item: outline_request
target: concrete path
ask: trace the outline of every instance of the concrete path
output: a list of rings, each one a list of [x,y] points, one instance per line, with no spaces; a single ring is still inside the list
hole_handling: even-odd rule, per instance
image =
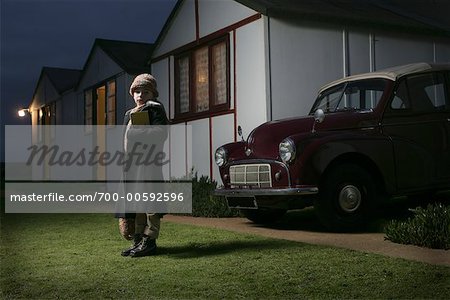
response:
[[[281,239],[296,241],[305,243],[337,247],[377,254],[432,264],[450,266],[450,250],[440,250],[423,248],[415,246],[397,244],[384,240],[384,234],[380,233],[331,233],[321,231],[311,220],[307,220],[301,224],[294,222],[285,221],[270,227],[256,225],[244,218],[205,218],[185,216],[166,215],[163,220],[166,221],[184,224],[223,229],[237,232],[255,234],[267,237]]]

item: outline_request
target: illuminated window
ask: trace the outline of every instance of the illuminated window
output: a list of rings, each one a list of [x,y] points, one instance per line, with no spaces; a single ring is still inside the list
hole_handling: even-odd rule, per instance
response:
[[[86,90],[84,94],[84,118],[85,130],[89,133],[92,129],[92,125],[116,125],[116,83],[114,79],[90,89]]]
[[[114,80],[107,82],[107,95],[106,116],[106,124],[109,125],[115,125],[116,123],[116,84]]]
[[[39,111],[38,120],[38,124],[43,125],[55,125],[56,123],[56,102],[54,102],[42,107]]]
[[[85,128],[86,132],[90,132],[92,131],[93,119],[93,103],[92,90],[89,90],[85,91],[85,97],[84,116],[84,120]]]
[[[221,38],[192,49],[175,57],[175,119],[193,119],[229,109],[229,47],[228,38]]]
[[[56,125],[56,102],[52,102],[47,105],[42,107],[39,109],[38,120],[38,124],[41,125]],[[50,128],[50,132],[49,129],[43,129],[46,127],[39,127],[38,130],[38,142],[44,142],[44,138],[48,138],[53,139],[55,136],[55,128],[54,126]]]
[[[193,98],[194,106],[194,112],[201,112],[209,110],[209,60],[208,53],[209,55],[208,46],[203,48],[199,49],[194,52],[194,64],[195,68],[194,73],[194,94]]]
[[[189,57],[178,58],[178,95],[178,113],[182,114],[183,113],[187,113],[190,111],[189,104],[190,85],[189,74]]]
[[[227,59],[227,48],[225,43],[220,43],[213,46],[212,49],[212,85],[213,93],[212,91],[213,103],[214,105],[218,105],[227,103],[228,99],[227,94],[227,88],[228,84],[227,79],[227,66],[228,68]]]

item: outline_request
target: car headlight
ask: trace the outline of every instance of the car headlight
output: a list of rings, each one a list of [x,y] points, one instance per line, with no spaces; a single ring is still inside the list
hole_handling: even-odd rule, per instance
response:
[[[226,150],[222,147],[221,147],[217,149],[215,153],[215,160],[216,164],[220,167],[224,165],[227,159]]]
[[[279,145],[279,155],[283,162],[288,163],[292,162],[295,158],[296,152],[296,148],[294,142],[289,138],[285,138]]]

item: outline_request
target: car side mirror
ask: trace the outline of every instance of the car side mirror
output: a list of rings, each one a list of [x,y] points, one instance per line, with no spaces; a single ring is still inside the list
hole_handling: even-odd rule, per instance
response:
[[[316,123],[322,123],[324,121],[325,115],[323,110],[321,109],[317,109],[314,113],[314,122],[313,124],[312,133],[316,132],[315,127]]]
[[[238,132],[238,134],[241,138],[243,142],[244,140],[244,139],[242,131],[242,128],[239,124],[238,126],[238,130],[237,128]]]

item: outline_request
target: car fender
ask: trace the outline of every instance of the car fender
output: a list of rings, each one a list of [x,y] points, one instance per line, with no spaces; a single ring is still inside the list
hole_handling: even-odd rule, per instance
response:
[[[388,137],[380,135],[374,130],[361,133],[359,129],[357,132],[327,132],[310,134],[306,138],[305,134],[291,136],[297,147],[297,155],[296,159],[290,166],[291,177],[294,185],[307,184],[315,184],[319,183],[330,168],[338,164],[347,163],[353,163],[361,165],[375,176],[374,180],[379,180],[384,189],[390,193],[394,192],[396,187],[394,155],[391,141]]]

